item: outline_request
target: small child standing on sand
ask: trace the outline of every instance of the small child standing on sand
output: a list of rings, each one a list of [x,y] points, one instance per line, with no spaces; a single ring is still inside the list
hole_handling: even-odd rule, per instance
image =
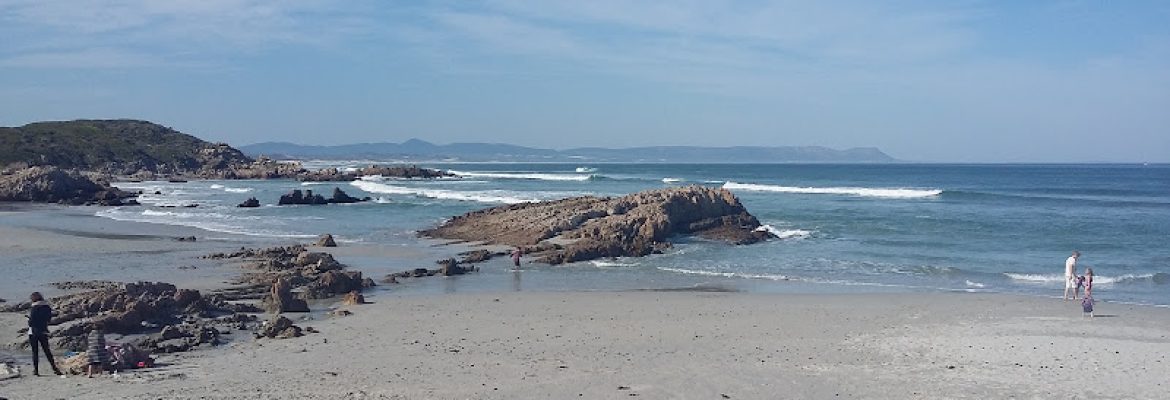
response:
[[[108,363],[108,352],[106,348],[106,343],[103,331],[103,325],[100,321],[95,323],[87,338],[87,352],[86,354],[88,363],[87,370],[87,377],[92,378],[94,374],[95,370],[100,374]]]
[[[1088,316],[1086,317],[1093,318],[1094,316],[1094,305],[1095,301],[1090,294],[1086,294],[1082,299],[1083,317]]]

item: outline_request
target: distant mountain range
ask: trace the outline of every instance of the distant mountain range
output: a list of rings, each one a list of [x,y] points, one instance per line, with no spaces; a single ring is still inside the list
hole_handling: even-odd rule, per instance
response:
[[[359,159],[418,162],[425,161],[453,161],[476,162],[488,161],[513,162],[636,162],[659,163],[884,163],[898,161],[875,147],[839,150],[816,146],[790,146],[768,147],[746,146],[724,147],[660,146],[615,149],[590,147],[561,150],[544,149],[497,143],[458,143],[438,145],[417,139],[412,139],[402,143],[367,143],[327,146],[301,145],[283,142],[267,142],[243,146],[238,149],[249,155],[283,159],[322,159],[326,160]]]

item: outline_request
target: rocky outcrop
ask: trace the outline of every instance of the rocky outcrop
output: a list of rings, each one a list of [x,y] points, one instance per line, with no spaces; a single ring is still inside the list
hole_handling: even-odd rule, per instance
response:
[[[305,300],[294,297],[291,292],[291,285],[287,279],[278,279],[272,286],[269,296],[264,299],[264,307],[268,312],[277,314],[288,312],[310,312],[308,305]]]
[[[676,235],[694,235],[738,245],[755,243],[775,236],[763,230],[755,230],[761,225],[728,190],[696,186],[642,192],[616,198],[586,196],[548,202],[507,205],[468,213],[451,219],[438,227],[420,232],[422,236],[499,245],[519,246],[542,262],[556,264],[610,257],[637,257],[659,252],[671,246],[669,239]]]
[[[277,205],[318,205],[344,203],[353,203],[371,200],[369,197],[363,198],[358,198],[350,196],[338,188],[334,188],[331,197],[327,198],[319,194],[314,194],[312,190],[307,190],[303,191],[296,189],[280,197]]]
[[[320,237],[314,244],[315,246],[324,247],[337,247],[334,237],[330,234],[325,234]]]
[[[348,293],[343,297],[342,304],[345,305],[356,305],[367,304],[367,303],[363,295],[356,291]]]
[[[236,206],[238,207],[243,208],[256,208],[261,206],[260,201],[254,197],[251,197]]]
[[[77,205],[85,204],[114,206],[137,204],[134,200],[123,201],[133,195],[110,186],[102,180],[74,171],[48,166],[40,166],[21,169],[5,175],[0,175],[0,201],[49,202]]]
[[[346,204],[367,201],[371,199],[370,197],[358,198],[350,196],[346,193],[340,189],[335,187],[330,198],[328,200],[329,203],[334,204]]]
[[[51,330],[50,335],[59,347],[79,352],[85,348],[85,336],[98,324],[102,325],[105,332],[127,335],[160,332],[131,342],[143,348],[158,352],[183,351],[202,344],[219,344],[219,332],[214,326],[223,325],[238,327],[255,319],[239,312],[252,311],[248,306],[230,303],[219,296],[203,296],[199,291],[177,288],[172,284],[151,282],[119,283],[98,282],[90,286],[99,289],[61,296],[51,299],[56,315],[49,323],[57,328]],[[195,330],[202,333],[173,338],[174,329],[168,326],[183,325],[183,331]],[[26,312],[32,304],[26,302],[4,308],[0,311]],[[76,282],[73,287],[88,286]]]
[[[313,194],[313,190],[307,190],[302,192],[299,188],[279,197],[278,205],[323,205],[328,203],[324,197],[318,194]]]
[[[303,330],[298,326],[294,325],[292,321],[286,317],[282,316],[276,316],[265,323],[262,329],[256,335],[257,338],[266,338],[285,339],[303,336]]]
[[[412,179],[428,179],[454,177],[455,175],[444,171],[413,166],[389,166],[372,165],[356,170],[344,171],[333,168],[328,168],[317,171],[303,173],[295,178],[304,181],[352,181],[364,176],[379,176],[391,178]]]
[[[346,267],[327,253],[308,251],[303,245],[263,249],[242,249],[236,252],[212,254],[204,257],[211,259],[243,259],[246,263],[244,267],[255,272],[246,273],[239,282],[248,285],[233,295],[239,298],[261,298],[266,309],[271,313],[308,311],[308,304],[301,304],[306,300],[330,298],[352,292],[358,292],[376,285],[372,279],[362,277],[361,271],[347,271]],[[256,288],[263,289],[263,293],[255,293]],[[292,290],[301,290],[294,294]]]

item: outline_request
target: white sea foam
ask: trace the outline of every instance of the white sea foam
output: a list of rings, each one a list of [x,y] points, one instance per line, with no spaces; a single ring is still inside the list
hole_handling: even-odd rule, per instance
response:
[[[253,236],[292,238],[312,238],[316,235],[299,234],[286,232],[280,232],[253,228],[257,221],[263,218],[251,216],[236,216],[218,213],[199,213],[168,211],[144,210],[140,212],[126,210],[119,207],[98,211],[93,215],[120,221],[140,222],[192,227],[208,231]]]
[[[664,183],[676,183],[684,181],[680,178],[676,178],[668,177],[667,178],[663,178],[662,181]]]
[[[795,229],[781,230],[770,225],[764,224],[754,230],[759,231],[766,231],[771,233],[781,239],[802,239],[811,236],[813,232],[800,229]]]
[[[589,262],[595,266],[603,268],[618,267],[634,267],[640,265],[636,263],[624,263],[612,261],[594,260]]]
[[[779,281],[787,281],[793,279],[787,276],[776,274],[757,274],[730,272],[723,272],[685,269],[681,268],[663,267],[657,267],[658,270],[685,274],[734,278],[761,279]]]
[[[534,173],[510,173],[488,172],[469,172],[450,170],[447,172],[463,177],[503,179],[549,180],[550,181],[586,181],[592,179],[594,175],[572,174],[556,174]]]
[[[968,287],[975,288],[984,288],[985,284],[968,280],[964,281]]]
[[[254,190],[253,188],[224,188],[223,190],[227,192],[234,193],[246,193],[250,192]]]
[[[1064,282],[1065,278],[1063,274],[1031,274],[1009,273],[1004,273],[1004,275],[1014,280],[1030,282],[1038,282],[1042,283],[1051,282]]]
[[[598,172],[597,168],[587,167],[577,167],[574,172],[581,173],[589,173]]]
[[[510,204],[530,202],[538,202],[538,199],[517,197],[510,194],[514,192],[498,191],[459,191],[440,189],[418,188],[391,185],[382,183],[363,181],[354,181],[350,184],[364,191],[372,193],[399,195],[410,195],[431,198],[464,201],[470,201],[490,203],[505,203]]]
[[[1139,281],[1151,280],[1155,280],[1155,274],[1126,274],[1118,276],[1113,276],[1095,275],[1093,281],[1094,284],[1110,284]],[[1045,283],[1054,282],[1063,283],[1065,279],[1064,274],[1032,274],[1004,273],[1004,275],[1014,280],[1030,282]]]
[[[224,185],[217,184],[214,184],[210,185],[211,190],[212,189],[223,189],[224,187]]]
[[[878,188],[850,187],[797,187],[729,182],[724,183],[723,188],[733,190],[803,194],[819,194],[848,195],[866,197],[895,198],[917,198],[934,197],[941,194],[943,190],[935,189]]]

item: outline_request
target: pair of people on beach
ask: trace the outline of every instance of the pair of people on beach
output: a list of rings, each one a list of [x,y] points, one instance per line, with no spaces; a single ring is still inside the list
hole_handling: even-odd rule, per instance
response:
[[[31,305],[28,316],[28,331],[30,346],[32,350],[33,374],[39,376],[39,365],[40,357],[39,352],[43,352],[52,369],[56,375],[63,375],[56,363],[49,347],[49,331],[48,327],[53,315],[52,307],[39,292],[33,292],[30,296]],[[108,355],[101,322],[95,322],[87,338],[87,376],[92,377],[95,372],[100,373],[108,363]]]

